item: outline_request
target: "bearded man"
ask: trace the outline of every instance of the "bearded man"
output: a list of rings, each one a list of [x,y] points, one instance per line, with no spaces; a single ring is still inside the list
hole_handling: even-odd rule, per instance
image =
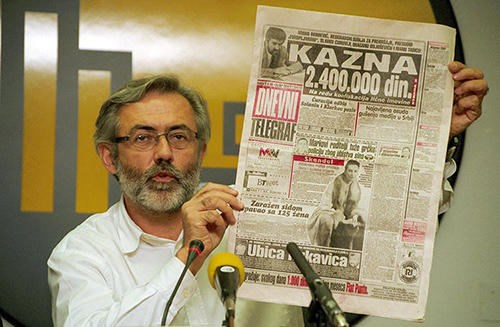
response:
[[[49,285],[52,293],[53,323],[58,326],[159,325],[165,305],[186,262],[189,242],[196,238],[203,241],[205,249],[193,263],[170,308],[167,318],[167,324],[195,325],[220,324],[225,314],[214,290],[209,287],[199,287],[209,283],[206,272],[197,274],[206,258],[220,242],[228,224],[235,224],[233,210],[240,210],[244,207],[236,197],[238,192],[228,186],[208,183],[195,194],[199,182],[200,168],[210,134],[210,124],[205,102],[197,92],[180,85],[177,79],[165,75],[130,82],[111,96],[102,106],[96,122],[95,146],[105,168],[118,179],[122,193],[122,199],[105,213],[93,215],[65,237],[54,250],[48,261],[49,271]]]

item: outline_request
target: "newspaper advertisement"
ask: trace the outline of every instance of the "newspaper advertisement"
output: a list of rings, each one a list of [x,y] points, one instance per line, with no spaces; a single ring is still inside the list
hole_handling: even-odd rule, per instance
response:
[[[425,312],[434,239],[453,100],[453,82],[446,66],[453,59],[455,30],[441,25],[405,22],[258,6],[253,57],[239,158],[236,185],[245,208],[238,216],[237,224],[230,229],[229,248],[241,258],[247,275],[237,296],[260,301],[308,306],[311,300],[308,285],[286,250],[287,242],[296,242],[312,267],[326,283],[342,309],[349,312],[412,320],[423,320]]]

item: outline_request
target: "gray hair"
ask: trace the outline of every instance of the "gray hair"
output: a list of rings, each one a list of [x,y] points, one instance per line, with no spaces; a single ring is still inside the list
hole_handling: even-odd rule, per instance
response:
[[[158,92],[163,94],[170,93],[178,93],[187,99],[194,111],[200,145],[208,143],[211,134],[209,117],[206,102],[198,92],[191,88],[180,84],[179,80],[175,76],[165,75],[159,75],[130,81],[121,88],[114,92],[102,105],[98,116],[95,123],[96,130],[94,134],[94,144],[97,151],[100,143],[107,143],[111,145],[113,154],[116,155],[117,151],[116,143],[114,141],[119,125],[118,111],[123,105],[140,101],[145,95],[151,92]]]

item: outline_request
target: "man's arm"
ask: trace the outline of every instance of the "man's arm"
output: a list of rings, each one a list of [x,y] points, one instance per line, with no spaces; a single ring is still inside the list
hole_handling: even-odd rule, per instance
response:
[[[353,208],[357,207],[361,197],[361,190],[358,182],[356,180],[351,183],[349,187],[349,191],[347,197],[347,202],[352,204]]]
[[[159,324],[167,301],[184,266],[182,262],[173,256],[165,265],[148,283],[134,287],[127,286],[125,282],[118,276],[122,274],[129,274],[129,271],[113,271],[113,264],[107,259],[100,255],[99,244],[91,244],[77,239],[56,248],[48,261],[48,278],[49,286],[52,296],[52,318],[55,326],[104,326],[127,325],[146,326]],[[171,307],[167,322],[172,321],[178,311],[197,290],[197,284],[193,275],[188,272]],[[116,288],[130,287],[120,298],[116,298]]]
[[[332,207],[332,202],[333,186],[334,182],[332,180],[327,186],[327,187],[323,194],[322,195],[320,206],[321,209],[331,209]]]
[[[285,47],[282,47],[280,50],[279,66],[275,68],[261,68],[261,73],[262,77],[274,77],[285,76],[297,73],[303,70],[303,65],[299,62],[292,62],[288,60],[288,53]]]
[[[262,77],[274,77],[285,76],[300,72],[303,68],[301,63],[300,62],[296,62],[289,65],[287,65],[273,69],[271,68],[263,69],[263,72],[265,72],[265,76],[263,73]]]
[[[348,186],[342,181],[342,175],[344,174],[341,174],[336,177],[334,181],[332,198],[331,203],[333,208],[336,210],[344,211],[345,197],[342,195],[348,192],[342,192],[343,187],[344,188]]]
[[[482,71],[478,69],[468,67],[462,63],[454,61],[449,64],[448,68],[455,82],[454,89],[454,97],[451,121],[449,139],[450,140],[455,136],[461,133],[482,115],[482,102],[489,89],[487,83],[484,79],[484,75]],[[443,179],[439,208],[440,215],[449,209],[453,197],[453,190],[448,180],[456,171],[456,165],[452,157],[454,153],[448,153]]]
[[[350,185],[345,205],[344,214],[353,222],[352,218],[355,214],[354,213],[358,206],[361,196],[361,190],[358,182],[357,181],[353,181]]]

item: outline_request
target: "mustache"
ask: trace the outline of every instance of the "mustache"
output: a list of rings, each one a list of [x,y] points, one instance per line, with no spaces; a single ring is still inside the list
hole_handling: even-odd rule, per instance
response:
[[[166,172],[171,175],[178,180],[182,180],[185,177],[183,173],[171,164],[167,162],[163,162],[159,164],[156,164],[148,169],[144,172],[143,177],[147,180],[148,180],[153,177],[157,174],[161,172]]]
[[[171,164],[167,162],[163,162],[155,165],[142,172],[141,173],[140,169],[119,163],[117,165],[119,171],[117,175],[120,182],[120,176],[124,177],[124,180],[134,181],[139,183],[144,184],[148,183],[154,176],[160,172],[166,172],[173,176],[178,182],[182,182],[185,178],[185,175],[181,171]]]

